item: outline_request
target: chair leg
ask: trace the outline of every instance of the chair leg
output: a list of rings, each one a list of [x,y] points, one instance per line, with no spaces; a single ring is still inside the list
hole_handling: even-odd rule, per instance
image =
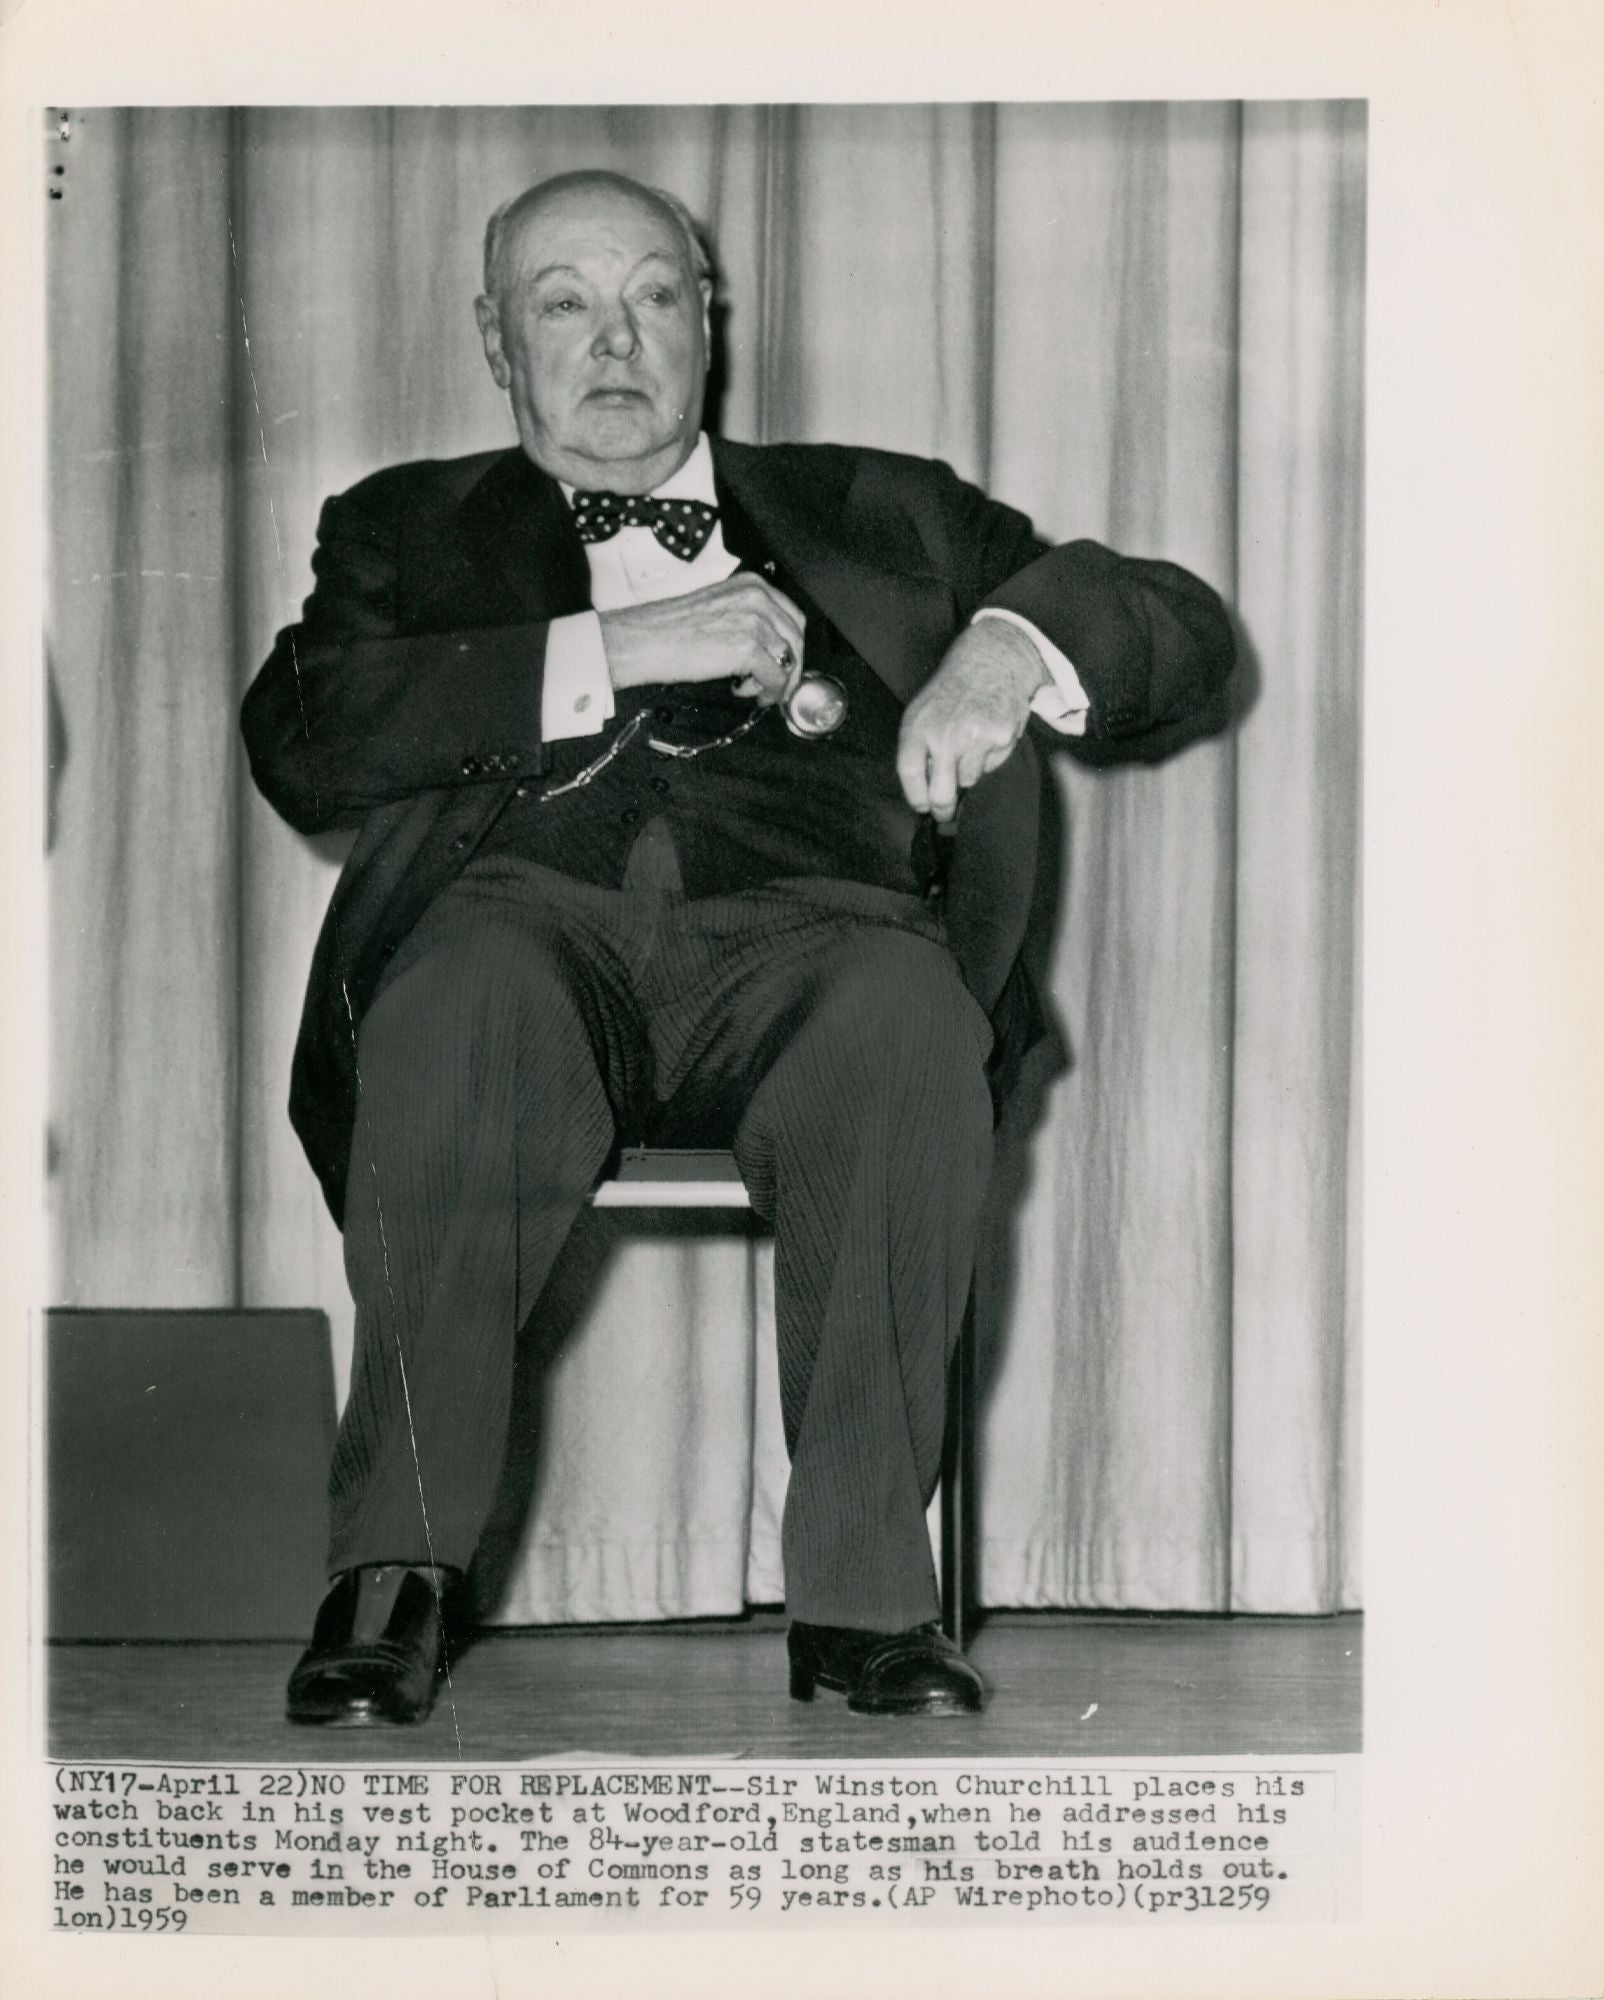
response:
[[[941,1486],[941,1514],[942,1626],[948,1637],[962,1649],[972,1632],[976,1565],[974,1480],[974,1297],[972,1289],[950,1371]]]

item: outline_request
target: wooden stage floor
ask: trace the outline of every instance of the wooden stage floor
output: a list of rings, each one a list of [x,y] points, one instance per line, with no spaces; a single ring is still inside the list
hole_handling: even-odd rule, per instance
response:
[[[465,1655],[427,1724],[416,1728],[332,1732],[290,1727],[282,1719],[283,1684],[299,1648],[272,1644],[55,1644],[46,1649],[49,1754],[62,1759],[238,1763],[512,1761],[566,1755],[792,1758],[986,1757],[1013,1758],[1339,1753],[1360,1749],[1362,1622],[1358,1615],[1311,1619],[999,1614],[986,1621],[970,1652],[993,1689],[989,1709],[978,1718],[876,1719],[851,1716],[837,1695],[797,1704],[787,1696],[783,1617],[763,1613],[735,1624],[503,1630],[484,1637]]]

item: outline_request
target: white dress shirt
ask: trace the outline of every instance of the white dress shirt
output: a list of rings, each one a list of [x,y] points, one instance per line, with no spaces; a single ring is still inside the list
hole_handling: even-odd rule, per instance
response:
[[[585,544],[593,609],[552,620],[548,636],[542,696],[542,739],[549,743],[599,732],[614,713],[614,693],[608,669],[599,614],[695,591],[727,578],[741,566],[725,546],[719,522],[715,522],[707,543],[689,563],[662,546],[648,527],[625,526],[607,540]],[[1051,679],[1032,699],[1032,710],[1044,721],[1067,736],[1084,734],[1089,703],[1071,663],[1031,622],[1007,610],[982,608],[974,619],[1003,618],[1015,624],[1032,637]],[[710,445],[704,432],[685,464],[656,490],[653,497],[693,499],[717,506]],[[574,490],[565,483],[562,490],[571,504]]]

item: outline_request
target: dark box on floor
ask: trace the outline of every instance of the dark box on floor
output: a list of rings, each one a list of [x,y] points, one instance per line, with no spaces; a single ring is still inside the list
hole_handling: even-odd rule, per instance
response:
[[[322,1592],[327,1522],[326,1479],[336,1421],[329,1327],[321,1311],[53,1310],[46,1318],[48,1633],[54,1639],[304,1639]]]

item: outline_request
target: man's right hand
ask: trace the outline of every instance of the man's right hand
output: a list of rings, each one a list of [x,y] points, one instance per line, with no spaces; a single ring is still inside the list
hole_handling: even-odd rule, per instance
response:
[[[800,670],[806,620],[796,605],[762,577],[744,571],[695,592],[599,614],[610,679],[616,689],[648,684],[732,680],[737,694],[769,705],[782,699]]]

